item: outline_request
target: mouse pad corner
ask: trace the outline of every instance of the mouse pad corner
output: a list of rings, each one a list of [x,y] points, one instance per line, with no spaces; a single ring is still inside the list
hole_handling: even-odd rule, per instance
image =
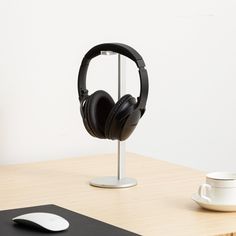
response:
[[[6,210],[0,211],[0,235],[9,236],[44,236],[48,235],[69,236],[116,236],[140,236],[140,235],[123,229],[106,223],[89,217],[69,210],[58,206],[53,204],[44,205],[24,208]],[[45,230],[39,229],[32,227],[27,227],[13,222],[12,218],[25,214],[34,212],[44,212],[56,214],[66,219],[70,223],[70,227],[67,230],[59,232],[50,232]]]

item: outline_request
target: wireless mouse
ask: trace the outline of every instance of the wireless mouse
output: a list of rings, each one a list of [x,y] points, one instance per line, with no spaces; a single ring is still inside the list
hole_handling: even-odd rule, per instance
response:
[[[60,216],[53,214],[49,213],[37,212],[35,213],[31,213],[18,216],[12,219],[15,222],[23,225],[27,227],[34,227],[39,228],[45,230],[56,232],[59,231],[63,231],[69,228],[69,222],[65,219]]]

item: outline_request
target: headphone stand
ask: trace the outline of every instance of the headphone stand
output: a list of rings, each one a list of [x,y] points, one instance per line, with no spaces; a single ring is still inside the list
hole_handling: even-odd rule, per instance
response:
[[[117,176],[111,176],[99,177],[94,179],[90,181],[90,185],[95,187],[108,188],[126,188],[131,187],[137,185],[137,183],[136,179],[125,177],[125,154],[126,156],[125,147],[125,141],[118,141],[118,148],[117,152],[118,156],[118,171]],[[118,99],[120,99],[125,92],[125,59],[126,58],[119,54],[118,55]],[[101,51],[102,56],[103,55],[115,55],[118,53],[115,53],[111,51]]]

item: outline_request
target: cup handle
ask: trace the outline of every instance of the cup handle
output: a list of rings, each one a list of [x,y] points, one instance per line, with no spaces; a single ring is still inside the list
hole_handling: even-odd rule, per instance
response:
[[[209,184],[204,184],[206,183],[202,184],[199,186],[198,193],[201,198],[209,202],[211,202],[211,199],[204,194],[206,194],[206,190],[209,189],[210,191],[211,187]]]

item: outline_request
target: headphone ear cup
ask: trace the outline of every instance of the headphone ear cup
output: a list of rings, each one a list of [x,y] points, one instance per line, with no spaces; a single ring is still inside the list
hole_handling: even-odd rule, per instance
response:
[[[85,119],[84,123],[87,130],[92,136],[103,139],[105,138],[105,123],[108,115],[112,109],[115,104],[111,96],[106,92],[102,90],[99,90],[89,96],[84,105],[84,119]]]
[[[141,111],[136,109],[136,99],[130,95],[128,94],[120,98],[110,112],[107,118],[105,126],[105,137],[109,139],[117,139],[122,141],[128,138],[135,128],[141,116]]]

